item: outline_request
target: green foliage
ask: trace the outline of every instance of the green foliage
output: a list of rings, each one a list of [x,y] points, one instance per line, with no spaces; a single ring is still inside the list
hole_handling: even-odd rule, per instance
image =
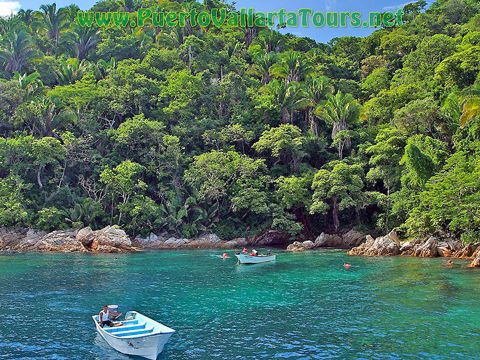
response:
[[[36,228],[46,231],[49,231],[65,229],[69,226],[65,222],[65,212],[55,207],[51,207],[49,208],[44,208],[38,211],[37,215]]]
[[[159,101],[164,104],[163,111],[172,120],[178,117],[181,119],[188,119],[194,115],[196,103],[202,91],[202,74],[193,75],[187,70],[180,70],[180,71],[170,73],[167,77],[166,82],[159,95]]]
[[[411,212],[406,223],[412,235],[422,235],[443,230],[452,232],[468,242],[476,241],[479,235],[480,215],[479,211],[480,207],[480,184],[478,180],[480,175],[480,160],[478,153],[473,156],[460,151],[450,157],[442,171],[432,177],[426,186],[426,190],[420,194],[418,204]]]
[[[312,180],[308,177],[300,177],[296,176],[286,177],[282,176],[275,180],[276,188],[276,195],[278,198],[281,206],[286,209],[295,209],[301,207],[309,208],[311,199],[311,194],[309,190],[310,189]]]
[[[241,155],[233,151],[225,152],[214,151],[194,157],[194,161],[185,174],[185,178],[188,183],[198,189],[200,197],[205,200],[212,203],[217,203],[225,198],[228,194],[237,195],[241,191],[244,185],[248,184],[248,180],[252,181],[264,171],[264,162],[261,160],[254,160],[244,155]]]
[[[388,89],[390,85],[390,76],[389,71],[386,67],[382,67],[374,70],[366,77],[362,84],[362,89],[370,96],[379,92],[379,91]]]
[[[24,193],[27,187],[19,177],[9,177],[4,179],[0,179],[0,226],[11,226],[26,225],[30,215],[28,208],[28,203],[25,198]]]
[[[370,146],[366,150],[370,155],[369,163],[371,167],[367,174],[367,179],[371,181],[382,180],[386,189],[390,192],[397,189],[400,184],[401,168],[398,166],[402,157],[401,154],[405,145],[405,137],[401,135],[397,129],[388,127],[380,129],[380,130],[375,139],[375,144]]]
[[[259,152],[268,152],[278,162],[282,162],[287,164],[291,164],[294,169],[296,168],[298,162],[304,154],[302,150],[304,139],[300,129],[293,125],[287,124],[283,124],[278,127],[265,131],[259,139],[253,146],[254,149]]]
[[[310,207],[310,214],[318,213],[325,214],[330,208],[332,212],[334,229],[338,230],[340,226],[339,216],[339,212],[352,208],[357,211],[361,209],[367,205],[366,193],[362,191],[364,186],[362,177],[363,173],[361,166],[357,165],[349,165],[343,162],[337,161],[329,164],[331,170],[321,169],[315,174],[312,185],[313,192],[312,203]]]
[[[480,123],[478,107],[480,76],[480,8],[475,0],[438,0],[428,6],[424,0],[405,5],[405,25],[390,29],[379,29],[366,38],[340,37],[325,44],[268,29],[216,28],[110,28],[106,29],[82,28],[73,21],[78,8],[44,4],[39,11],[24,10],[0,22],[0,226],[33,226],[48,230],[70,227],[120,225],[132,235],[164,232],[190,237],[212,230],[227,238],[257,234],[270,228],[308,239],[325,230],[342,230],[359,224],[377,231],[400,227],[415,236],[429,231],[453,235],[469,241],[478,236],[478,157],[480,146]],[[165,1],[161,3],[162,9],[179,11],[208,10],[213,3]],[[136,1],[118,2],[108,0],[97,3],[92,9],[107,11],[133,11],[142,5]],[[235,6],[219,2],[216,6],[231,9]],[[157,7],[154,1],[148,1],[146,6]]]

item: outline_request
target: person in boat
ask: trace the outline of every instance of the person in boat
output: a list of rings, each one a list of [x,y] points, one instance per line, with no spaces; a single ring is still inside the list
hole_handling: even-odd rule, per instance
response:
[[[116,320],[124,313],[118,312],[118,306],[115,305],[114,309],[109,307],[109,309],[110,319],[115,320]]]
[[[250,256],[257,256],[258,252],[254,249],[253,249],[250,254]]]
[[[102,328],[106,325],[109,327],[121,326],[124,324],[122,323],[116,323],[111,320],[111,314],[107,305],[103,305],[102,309],[99,314],[99,324]],[[117,317],[121,315],[117,314]]]
[[[248,249],[247,248],[243,248],[242,252],[243,254],[247,254],[248,253]]]

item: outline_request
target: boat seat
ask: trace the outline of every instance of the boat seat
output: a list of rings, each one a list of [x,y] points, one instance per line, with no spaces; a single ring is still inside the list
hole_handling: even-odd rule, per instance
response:
[[[104,328],[106,332],[111,333],[115,333],[133,330],[141,330],[145,329],[146,325],[146,323],[141,323],[143,324],[139,324],[125,325],[116,327]]]
[[[127,325],[138,324],[139,322],[139,320],[134,319],[132,320],[127,320],[121,322],[125,325]]]
[[[122,337],[126,337],[140,335],[145,335],[153,332],[154,328],[152,327],[148,328],[147,328],[140,330],[134,330],[118,332],[113,335],[115,336]]]

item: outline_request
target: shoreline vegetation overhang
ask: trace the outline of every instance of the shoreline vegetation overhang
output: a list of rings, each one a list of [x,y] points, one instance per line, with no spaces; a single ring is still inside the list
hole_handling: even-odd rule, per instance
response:
[[[288,27],[312,27],[320,28],[324,27],[339,28],[351,27],[356,28],[375,28],[384,27],[388,28],[403,25],[403,9],[393,12],[370,12],[364,21],[361,12],[322,12],[307,8],[302,8],[295,11],[288,11],[283,8],[277,11],[263,12],[256,11],[252,8],[242,8],[238,11],[230,11],[224,8],[213,8],[209,11],[198,11],[194,8],[190,11],[157,11],[147,8],[142,8],[137,11],[131,12],[120,11],[106,12],[78,11],[76,20],[81,27],[96,27],[100,28],[121,27],[144,27],[148,26],[161,27],[179,27],[192,26],[207,27],[212,25],[216,27],[232,26],[237,27],[272,27],[276,25],[281,28]]]

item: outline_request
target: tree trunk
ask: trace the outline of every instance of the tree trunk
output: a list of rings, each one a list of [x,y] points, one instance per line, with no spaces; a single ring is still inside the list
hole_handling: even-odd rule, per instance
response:
[[[340,160],[344,159],[343,158],[343,151],[345,144],[345,140],[344,142],[343,140],[339,142],[338,147],[338,155]]]
[[[339,216],[338,200],[337,197],[333,197],[333,203],[332,210],[333,222],[335,231],[338,231],[340,227]]]
[[[318,137],[318,125],[316,121],[315,120],[315,116],[312,109],[311,108],[307,110],[307,114],[308,122],[309,123],[311,132],[317,137]]]
[[[188,49],[188,65],[190,71],[192,68],[193,57],[192,52],[191,46],[189,46]]]
[[[290,121],[290,116],[288,110],[286,108],[282,108],[281,111],[281,122],[285,124],[289,123]]]
[[[43,171],[43,167],[42,165],[40,166],[39,167],[37,171],[37,182],[39,186],[42,190],[43,187],[43,184],[41,180],[41,172]]]

